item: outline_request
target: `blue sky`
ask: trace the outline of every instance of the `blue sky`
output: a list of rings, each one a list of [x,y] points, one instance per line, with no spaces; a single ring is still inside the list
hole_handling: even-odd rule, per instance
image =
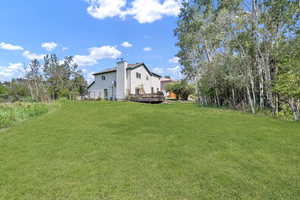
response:
[[[13,77],[21,76],[23,72],[22,64],[28,64],[32,58],[36,58],[41,59],[45,53],[55,53],[61,58],[68,55],[72,55],[89,80],[93,80],[90,74],[114,66],[118,57],[122,57],[130,63],[143,62],[154,71],[163,75],[170,75],[177,79],[179,75],[178,59],[173,57],[177,53],[178,49],[175,45],[177,41],[174,32],[179,11],[180,5],[176,0],[83,0],[32,0],[28,1],[14,0],[2,0],[0,4],[0,81],[8,80]]]

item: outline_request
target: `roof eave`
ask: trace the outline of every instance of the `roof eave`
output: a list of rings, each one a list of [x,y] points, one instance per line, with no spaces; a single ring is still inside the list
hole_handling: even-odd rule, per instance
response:
[[[136,66],[132,67],[129,67],[125,70],[133,70],[141,66],[144,66],[149,74],[152,76],[157,76],[155,77],[161,78],[161,76],[155,73],[151,72],[145,64],[146,63],[137,63]],[[116,69],[114,70],[107,71],[95,73],[93,74],[94,76],[108,73],[116,72],[117,71]]]
[[[89,89],[93,84],[94,86],[95,81],[94,81],[86,88]]]
[[[161,76],[155,73],[151,72],[153,76],[155,76],[159,78],[161,78]]]
[[[92,75],[99,75],[109,73],[116,72],[116,70],[110,70],[112,71],[108,71],[95,73]]]

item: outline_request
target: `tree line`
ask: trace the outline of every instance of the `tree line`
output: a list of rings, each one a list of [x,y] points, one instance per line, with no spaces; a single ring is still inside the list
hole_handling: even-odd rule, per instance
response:
[[[261,111],[270,110],[275,117],[285,113],[291,113],[295,120],[300,120],[300,59],[299,0],[185,0],[183,4],[175,32],[178,39],[177,45],[180,49],[178,56],[187,80],[195,85],[197,100],[200,104],[206,105],[227,106],[237,109],[250,110],[253,114]]]
[[[24,78],[13,79],[8,82],[4,82],[0,84],[0,94],[2,98],[6,98],[12,101],[26,99],[30,98],[30,100],[37,101],[48,101],[57,99],[62,97],[70,99],[75,99],[76,97],[85,95],[87,91],[87,83],[84,78],[81,70],[78,69],[78,65],[73,62],[73,57],[69,56],[65,57],[64,60],[59,60],[55,54],[45,55],[43,62],[41,62],[36,59],[32,60],[25,68],[25,73]]]

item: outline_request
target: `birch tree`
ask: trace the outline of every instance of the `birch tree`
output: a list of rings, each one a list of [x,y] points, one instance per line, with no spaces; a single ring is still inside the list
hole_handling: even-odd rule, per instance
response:
[[[292,65],[297,67],[288,70],[288,73],[282,69],[282,46],[299,37],[299,1],[281,0],[238,0],[226,1],[218,0],[214,1],[206,0],[188,0],[184,1],[175,34],[178,38],[178,42],[180,62],[184,66],[183,71],[187,79],[195,84],[199,100],[199,103],[221,106],[231,106],[238,109],[247,107],[253,114],[260,110],[271,110],[274,115],[278,115],[284,102],[282,96],[289,97],[288,93],[280,91],[280,84],[283,87],[284,80],[297,80],[298,75],[295,71],[299,65]],[[295,106],[298,101],[295,95],[294,99],[289,98],[292,105],[290,108],[295,110]],[[294,74],[292,78],[290,74],[292,70]],[[296,49],[294,45],[289,48]],[[296,82],[290,83],[295,86]]]

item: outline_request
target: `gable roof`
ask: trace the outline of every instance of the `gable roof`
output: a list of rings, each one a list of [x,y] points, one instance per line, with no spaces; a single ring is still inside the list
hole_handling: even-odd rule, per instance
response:
[[[161,78],[161,76],[153,72],[151,72],[153,76],[155,76],[159,78]]]
[[[142,66],[144,66],[147,71],[151,76],[155,76],[159,78],[161,78],[161,76],[150,71],[144,63],[137,63],[135,64],[128,64],[127,69],[128,70],[133,70]],[[107,73],[115,72],[117,71],[117,67],[113,67],[115,68],[110,68],[100,72],[92,74],[95,75],[99,75]]]

